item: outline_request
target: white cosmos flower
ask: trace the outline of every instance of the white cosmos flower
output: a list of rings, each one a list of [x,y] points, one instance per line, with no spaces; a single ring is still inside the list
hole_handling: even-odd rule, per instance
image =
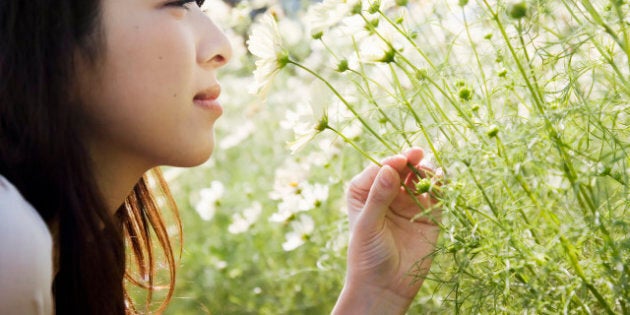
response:
[[[288,232],[285,236],[286,241],[281,245],[285,251],[291,251],[303,245],[310,236],[314,230],[315,225],[313,220],[311,216],[305,214],[301,214],[299,218],[291,223],[292,231]]]
[[[315,166],[323,166],[329,163],[334,158],[340,154],[342,146],[342,142],[333,140],[331,137],[326,137],[318,139],[317,144],[317,150],[309,150],[308,154],[305,159]]]
[[[293,109],[286,110],[285,119],[280,122],[280,125],[283,129],[292,130],[294,134],[294,140],[287,143],[292,154],[296,152],[309,142],[319,133],[324,130],[328,123],[328,116],[324,108],[320,104],[321,100],[314,100],[314,97],[308,97],[313,100],[299,101]],[[317,85],[312,85],[312,90],[317,90]]]
[[[317,183],[315,184],[305,183],[301,190],[301,194],[303,198],[305,207],[301,209],[305,211],[315,208],[328,199],[329,191],[329,186]]]
[[[284,162],[282,166],[277,169],[275,173],[275,177],[273,186],[273,190],[269,193],[269,197],[273,200],[282,200],[291,195],[295,195],[299,184],[306,179],[309,173],[309,165],[304,163],[298,163],[291,159],[289,159]]]
[[[278,205],[278,211],[271,215],[269,219],[270,222],[282,223],[290,220],[296,213],[301,211],[300,208],[303,208],[303,200],[300,195],[294,194],[285,197]]]
[[[225,150],[236,146],[249,137],[255,130],[256,126],[251,120],[246,120],[243,125],[236,128],[230,128],[231,133],[224,137],[219,143],[219,147]]]
[[[269,221],[280,223],[290,221],[297,213],[302,212],[309,211],[319,206],[328,199],[329,191],[328,186],[319,183],[313,184],[306,182],[295,185],[291,193],[284,195],[278,205],[278,211],[270,216]]]
[[[248,48],[253,55],[257,57],[256,63],[256,69],[254,72],[254,77],[256,82],[252,87],[250,92],[262,94],[265,94],[274,76],[286,63],[288,57],[287,53],[283,50],[282,42],[276,21],[271,14],[266,14],[261,17],[260,21],[253,26],[250,38],[247,42]]]
[[[320,3],[310,6],[304,20],[307,27],[311,35],[314,35],[325,32],[331,27],[342,21],[345,18],[350,15],[352,8],[361,1],[356,0],[325,0]]]
[[[254,202],[251,207],[247,208],[241,213],[235,213],[232,217],[232,223],[228,227],[228,231],[233,234],[237,234],[245,232],[257,221],[262,211],[262,205],[258,202]]]
[[[224,186],[221,182],[215,180],[212,182],[210,187],[199,190],[200,200],[195,204],[195,209],[200,216],[203,220],[208,221],[212,219],[216,211],[217,202],[223,195],[225,191]]]

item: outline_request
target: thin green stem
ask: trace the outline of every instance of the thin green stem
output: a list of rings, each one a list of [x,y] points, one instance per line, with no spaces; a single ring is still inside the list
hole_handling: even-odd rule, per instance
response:
[[[383,165],[379,162],[364,150],[360,147],[353,141],[345,136],[345,135],[334,128],[328,125],[325,127],[333,132],[338,136],[343,139],[346,143],[350,144],[353,148],[363,156],[372,162],[380,167]]]
[[[418,46],[416,42],[406,31],[402,30],[398,24],[393,21],[385,14],[380,10],[378,12],[381,17],[385,20],[409,42],[414,48],[418,53],[427,63],[434,71],[438,69],[434,64],[429,58],[427,54]]]
[[[376,132],[343,96],[331,83],[316,72],[307,67],[306,67],[299,63],[289,59],[288,63],[292,64],[301,69],[306,71],[318,79],[326,85],[338,98],[355,117],[355,118],[359,120],[362,125],[389,150],[393,153],[399,153],[391,145]]]
[[[487,80],[477,49],[476,45],[471,36],[469,26],[465,12],[464,7],[462,7],[462,16],[464,23],[464,25],[468,40],[469,41],[471,50],[472,50],[481,76],[482,88],[488,114],[489,117],[494,117],[494,115],[490,100],[489,91],[487,84]]]

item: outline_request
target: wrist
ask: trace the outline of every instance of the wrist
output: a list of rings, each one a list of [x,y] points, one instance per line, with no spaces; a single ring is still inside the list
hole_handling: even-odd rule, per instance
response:
[[[347,283],[343,288],[332,312],[333,315],[358,314],[377,314],[381,315],[398,314],[405,314],[414,298],[404,297],[386,289],[363,286],[352,286]]]

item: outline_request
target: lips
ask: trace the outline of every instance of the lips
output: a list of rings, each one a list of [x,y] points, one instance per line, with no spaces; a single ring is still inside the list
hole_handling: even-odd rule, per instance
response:
[[[194,100],[216,100],[219,96],[221,92],[221,88],[220,85],[213,85],[213,86],[207,89],[202,91],[195,95]]]
[[[200,92],[195,95],[193,100],[195,104],[203,108],[218,111],[222,111],[222,107],[218,101],[218,98],[221,92],[221,88],[219,84],[211,86],[211,87]]]

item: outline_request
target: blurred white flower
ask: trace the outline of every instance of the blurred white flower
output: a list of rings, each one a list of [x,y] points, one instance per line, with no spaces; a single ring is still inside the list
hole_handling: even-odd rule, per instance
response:
[[[300,195],[292,194],[294,195],[287,195],[278,205],[278,211],[274,213],[270,216],[269,221],[272,222],[281,223],[289,221],[296,213],[301,211],[301,205],[303,201]]]
[[[224,2],[220,0],[208,0],[210,1],[205,1],[201,8],[202,11],[209,17],[218,25],[228,25],[229,19],[231,18],[232,12],[231,8]]]
[[[269,197],[273,200],[281,200],[291,195],[295,195],[300,183],[306,179],[309,173],[309,165],[305,163],[298,163],[292,159],[288,159],[276,170],[274,182],[272,191],[269,193]]]
[[[339,155],[341,151],[342,143],[338,141],[334,141],[329,137],[323,137],[317,140],[317,150],[310,150],[305,158],[305,160],[309,161],[312,165],[319,166],[323,166],[329,164],[331,160]]]
[[[304,40],[303,25],[299,20],[292,19],[286,18],[278,20],[277,24],[280,35],[282,39],[282,43],[289,47],[301,44],[299,43]]]
[[[201,189],[199,192],[200,199],[195,205],[195,209],[200,216],[203,220],[207,221],[211,220],[214,216],[216,209],[217,203],[223,195],[225,191],[224,186],[221,182],[214,180],[216,181],[212,181],[211,186],[208,188]]]
[[[261,17],[260,21],[253,25],[251,35],[247,43],[249,51],[257,58],[256,63],[256,70],[254,70],[254,75],[256,83],[252,86],[250,92],[254,93],[265,94],[274,76],[281,68],[285,66],[288,59],[288,54],[283,50],[281,38],[276,21],[271,14],[266,14]]]
[[[313,220],[311,216],[305,214],[301,214],[299,218],[291,223],[292,231],[288,232],[285,236],[286,241],[281,245],[285,251],[291,251],[299,247],[305,243],[309,238],[314,230],[315,225]]]
[[[285,119],[280,122],[280,125],[283,129],[292,130],[294,134],[294,140],[288,143],[291,153],[294,154],[305,145],[311,141],[316,135],[326,129],[328,125],[328,116],[323,109],[313,105],[309,102],[302,102],[296,105],[294,110],[287,110],[286,112]]]
[[[301,194],[304,201],[300,210],[307,211],[319,206],[328,199],[329,191],[329,186],[317,183],[315,184],[305,183],[301,189]]]
[[[354,0],[345,1],[341,0],[325,0],[320,3],[312,5],[309,9],[304,19],[307,28],[310,32],[311,36],[317,36],[318,33],[324,33],[331,27],[342,21],[345,17],[349,16],[354,6],[361,2],[360,1]]]
[[[278,205],[278,211],[270,216],[269,221],[278,223],[290,221],[298,213],[308,211],[320,206],[325,201],[328,199],[329,190],[328,186],[321,184],[311,184],[306,182],[295,185],[286,195],[282,196],[281,201]]]
[[[294,110],[287,110],[285,115],[285,119],[280,121],[280,125],[283,129],[292,130],[295,134],[300,133],[312,128],[313,114],[313,110],[309,104],[301,102],[296,105]]]
[[[254,202],[251,207],[247,208],[240,213],[235,213],[232,217],[232,223],[228,227],[228,231],[233,234],[237,234],[245,232],[257,221],[262,211],[262,205],[258,202]]]
[[[246,120],[242,125],[236,128],[230,128],[231,133],[224,137],[219,143],[219,147],[225,150],[230,148],[235,147],[248,137],[254,132],[255,128],[255,124],[250,120]]]

